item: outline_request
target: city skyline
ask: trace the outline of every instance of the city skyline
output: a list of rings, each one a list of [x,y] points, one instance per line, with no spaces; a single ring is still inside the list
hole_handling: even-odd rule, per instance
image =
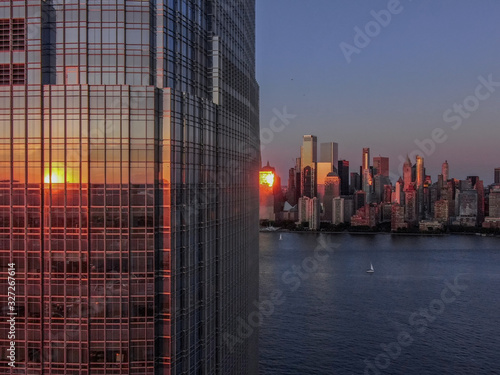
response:
[[[498,182],[500,169],[494,168],[496,184],[485,185],[480,176],[472,174],[461,180],[450,175],[450,165],[447,159],[442,163],[441,172],[434,181],[427,173],[425,158],[419,154],[413,159],[407,154],[402,167],[402,176],[390,173],[390,159],[382,156],[370,157],[370,147],[363,147],[361,155],[362,162],[358,172],[351,172],[349,181],[349,161],[337,159],[338,144],[333,142],[321,143],[320,161],[316,163],[318,151],[316,145],[319,139],[314,135],[304,135],[300,153],[301,157],[296,159],[296,164],[289,169],[289,180],[285,187],[275,169],[269,162],[260,170],[260,224],[272,221],[300,230],[345,230],[348,226],[368,229],[387,230],[389,224],[391,232],[406,231],[442,231],[481,227],[485,230],[498,230],[500,222],[496,208],[500,186]],[[303,183],[296,186],[297,175]],[[334,168],[334,159],[338,161],[338,168]],[[310,187],[317,186],[317,190]]]
[[[488,176],[483,176],[472,170],[465,177],[460,178],[453,172],[454,168],[453,160],[449,159],[443,159],[435,174],[429,173],[428,162],[423,154],[416,154],[414,158],[406,153],[403,160],[398,160],[397,174],[393,171],[396,169],[392,166],[394,161],[390,158],[381,154],[371,155],[371,147],[363,147],[358,153],[362,152],[361,156],[358,155],[359,162],[341,158],[339,154],[338,161],[346,161],[350,167],[351,172],[363,172],[365,164],[376,169],[377,163],[383,162],[383,175],[389,177],[394,186],[399,178],[404,178],[405,174],[404,166],[409,158],[411,162],[411,166],[417,166],[418,157],[425,159],[425,174],[421,175],[422,183],[426,176],[431,177],[432,181],[436,182],[439,175],[442,174],[452,179],[461,180],[465,179],[469,176],[476,175],[480,177],[485,182],[485,186],[500,183],[500,167],[492,168]],[[282,160],[278,157],[276,160],[267,158],[265,162],[271,164],[275,169],[277,175],[281,177],[283,187],[287,187],[289,172],[282,175],[276,166],[282,164]],[[288,170],[296,165],[297,157],[295,161],[288,166]],[[306,137],[314,137],[319,142],[324,141],[314,135],[309,135]],[[492,182],[487,182],[489,177]],[[318,158],[321,153],[317,152]],[[261,165],[264,165],[264,158]]]
[[[392,15],[390,22],[348,63],[340,47],[343,42],[353,45],[356,27],[362,30],[374,18],[371,12],[380,12],[387,9],[388,1],[361,2],[315,1],[314,7],[303,1],[257,1],[258,29],[257,72],[261,87],[261,129],[270,128],[277,111],[288,116],[285,128],[273,135],[272,140],[263,147],[262,158],[271,160],[280,175],[284,176],[303,134],[315,134],[319,138],[339,143],[339,157],[358,164],[357,150],[369,144],[373,156],[380,154],[392,159],[391,172],[395,173],[396,160],[419,149],[416,143],[431,139],[434,129],[443,129],[446,141],[429,147],[430,153],[420,152],[426,160],[428,174],[439,175],[442,162],[447,159],[454,164],[454,175],[461,179],[472,173],[481,175],[487,184],[494,182],[491,170],[500,166],[500,150],[495,143],[499,136],[500,110],[497,105],[500,93],[495,86],[492,93],[481,82],[490,78],[494,82],[500,82],[500,71],[496,63],[500,58],[500,52],[495,46],[500,35],[495,17],[500,11],[500,4],[490,1],[484,2],[481,7],[465,1],[423,2],[400,1],[402,11]],[[455,116],[454,103],[464,106],[475,110],[465,113],[458,128],[456,119],[446,123],[444,116]],[[480,84],[479,97],[490,95],[475,108],[474,96]],[[314,27],[300,27],[302,19],[314,19]]]

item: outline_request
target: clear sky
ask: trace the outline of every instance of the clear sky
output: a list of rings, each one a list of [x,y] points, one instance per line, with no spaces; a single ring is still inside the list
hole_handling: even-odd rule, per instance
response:
[[[352,172],[360,168],[363,147],[370,147],[372,156],[389,156],[391,173],[399,174],[399,157],[420,149],[415,142],[431,138],[433,134],[442,143],[426,143],[427,150],[419,153],[424,156],[427,172],[435,182],[445,159],[449,160],[451,177],[462,179],[469,175],[478,175],[488,184],[493,182],[494,168],[500,165],[500,0],[421,0],[382,1],[334,0],[257,0],[257,76],[260,87],[261,129],[265,129],[262,156],[263,164],[269,159],[286,185],[289,169],[299,155],[303,134],[318,135],[318,142],[339,142],[339,157],[350,161]],[[276,113],[286,108],[285,127]],[[355,40],[356,27],[366,35]],[[344,53],[340,47],[342,42],[345,49],[355,53]],[[380,14],[376,22],[372,11]]]

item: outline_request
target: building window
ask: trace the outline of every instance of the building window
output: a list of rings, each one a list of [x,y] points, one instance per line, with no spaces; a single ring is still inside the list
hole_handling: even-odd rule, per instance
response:
[[[6,64],[0,64],[0,85],[23,85],[26,83],[25,70],[25,64],[12,64],[14,65]],[[12,71],[11,69],[12,66]],[[12,81],[11,79],[12,76]]]
[[[9,85],[10,83],[10,65],[8,64],[0,64],[0,85]]]
[[[21,51],[25,49],[25,20],[23,19],[13,19],[12,22],[12,49],[16,51]]]
[[[8,51],[9,49],[9,20],[7,19],[1,19],[0,22],[0,51]]]
[[[73,84],[79,84],[79,68],[77,67],[66,67],[66,84],[70,85]]]
[[[13,73],[12,75],[13,79],[12,84],[15,85],[24,85],[25,83],[25,68],[24,64],[13,64]]]
[[[9,19],[0,19],[0,51],[7,51],[11,50],[16,51],[21,51],[25,50],[25,39],[26,35],[25,28],[25,19],[12,19],[12,21]]]

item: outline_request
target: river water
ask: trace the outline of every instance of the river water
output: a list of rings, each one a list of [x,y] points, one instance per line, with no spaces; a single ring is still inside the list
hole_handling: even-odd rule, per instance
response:
[[[281,233],[260,233],[260,300],[269,302],[260,330],[260,370],[262,374],[500,374],[500,238],[469,236],[408,236],[398,235]],[[367,272],[371,262],[375,271],[372,275]]]

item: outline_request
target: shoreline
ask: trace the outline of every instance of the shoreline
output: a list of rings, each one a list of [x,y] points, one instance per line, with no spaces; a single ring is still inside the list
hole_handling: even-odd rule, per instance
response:
[[[370,232],[343,231],[339,232],[331,231],[295,231],[284,229],[278,229],[274,231],[270,231],[265,229],[259,229],[259,233],[286,233],[309,234],[340,234],[363,235],[385,235],[408,236],[451,236],[456,235],[463,236],[492,237],[500,238],[500,235],[490,234],[485,234],[484,236],[480,233],[455,232],[451,233],[417,233],[385,232]]]

